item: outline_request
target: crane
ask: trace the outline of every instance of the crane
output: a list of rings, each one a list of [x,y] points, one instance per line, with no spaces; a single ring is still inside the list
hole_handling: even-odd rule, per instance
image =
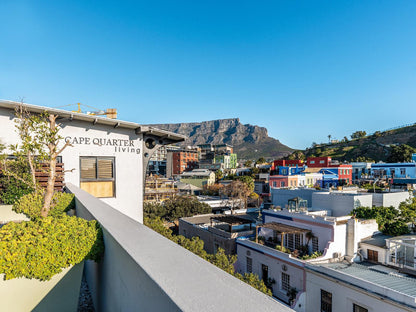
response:
[[[108,118],[115,119],[117,118],[117,110],[113,108],[114,109],[106,109],[106,111],[102,110],[96,108],[85,104],[79,103],[75,104],[69,104],[56,107],[56,108],[60,108],[77,105],[77,110],[71,110],[72,112],[79,113],[83,113],[89,115],[104,115]],[[81,105],[91,109],[95,109],[92,111],[84,111],[81,109]]]

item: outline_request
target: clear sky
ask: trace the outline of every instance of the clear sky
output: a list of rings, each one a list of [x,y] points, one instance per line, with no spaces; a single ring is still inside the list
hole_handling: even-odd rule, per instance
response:
[[[81,1],[0,0],[0,99],[16,100],[24,98],[25,102],[52,107],[80,102],[101,109],[116,107],[120,119],[142,123],[175,123],[239,117],[241,122],[265,126],[269,131],[269,135],[294,148],[304,148],[315,142],[326,142],[328,134],[339,140],[357,130],[374,131],[416,122],[416,1],[332,1],[277,1],[234,1],[230,0],[188,1]]]

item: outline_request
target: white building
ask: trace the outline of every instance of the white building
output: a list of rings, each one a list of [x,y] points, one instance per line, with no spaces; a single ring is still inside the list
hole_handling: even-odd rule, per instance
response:
[[[343,258],[354,259],[358,257],[358,244],[362,239],[370,237],[379,230],[375,220],[358,220],[349,216],[339,217],[329,217],[325,215],[326,211],[306,212],[294,212],[266,210],[263,214],[263,226],[258,226],[257,235],[257,242],[244,239],[237,239],[237,253],[238,259],[236,265],[237,270],[242,273],[251,272],[259,275],[264,281],[275,282],[272,286],[274,295],[285,302],[289,301],[288,293],[292,288],[296,290],[297,294],[293,308],[299,311],[304,311],[305,303],[306,280],[305,265],[309,262],[333,262]],[[321,256],[316,258],[306,257],[297,257],[293,254],[294,250],[303,250],[305,246],[310,255],[315,252],[321,252]],[[284,251],[288,249],[293,253],[282,252],[282,246]],[[264,243],[258,240],[259,236],[263,237]]]
[[[353,183],[360,180],[363,176],[367,176],[371,174],[371,164],[373,163],[365,162],[352,162],[350,163],[352,166],[352,179]]]
[[[345,312],[355,311],[360,312],[394,312],[415,311],[416,307],[416,279],[401,273],[394,269],[375,264],[363,263],[345,263],[332,263],[316,265],[306,265],[306,311]]]
[[[281,189],[271,188],[272,202],[274,206],[279,206],[283,208],[287,207],[289,200],[295,197],[299,197],[303,199],[307,200],[307,206],[313,210],[327,210],[328,214],[336,217],[340,216],[349,215],[353,209],[361,206],[364,207],[382,206],[387,207],[392,206],[397,209],[401,203],[411,198],[412,195],[407,191],[376,193],[361,192],[357,189],[334,191],[324,191],[311,188],[287,189]]]
[[[352,193],[348,192],[316,192],[312,194],[312,209],[321,209],[331,211],[332,216],[336,217],[341,216],[349,215],[353,209],[360,207],[372,207],[372,203],[373,199],[372,195],[368,193],[362,193],[362,194],[355,192]]]
[[[68,111],[32,105],[24,104],[23,106],[29,113],[41,113],[46,111],[52,114],[58,115],[58,121],[61,126],[60,133],[64,140],[71,143],[73,147],[67,147],[60,156],[66,170],[65,181],[77,186],[102,200],[137,221],[142,222],[143,216],[142,210],[145,169],[151,156],[159,146],[184,140],[183,136],[166,131],[144,126],[134,123]],[[7,145],[17,143],[19,139],[15,127],[14,118],[15,108],[19,107],[20,103],[0,100],[0,142]]]

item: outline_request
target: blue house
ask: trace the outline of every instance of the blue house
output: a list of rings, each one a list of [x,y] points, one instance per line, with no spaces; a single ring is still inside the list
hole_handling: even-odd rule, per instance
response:
[[[412,162],[413,163],[377,163],[371,165],[371,174],[376,178],[407,178],[416,179],[416,163]]]
[[[318,172],[321,173],[322,173],[322,187],[327,188],[331,187],[335,187],[339,185],[339,179],[338,172],[338,168],[334,167],[336,168],[323,168]]]
[[[276,170],[278,175],[282,175],[286,176],[293,175],[301,174],[304,170],[304,168],[303,166],[299,167],[297,164],[294,168],[294,166],[277,166],[275,170]]]

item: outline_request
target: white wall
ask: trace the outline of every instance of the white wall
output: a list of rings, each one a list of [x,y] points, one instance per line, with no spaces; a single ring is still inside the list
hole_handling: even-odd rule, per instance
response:
[[[319,217],[313,218],[315,217],[300,214],[296,213],[292,213],[285,211],[281,211],[274,213],[272,212],[268,213],[265,210],[264,217],[264,223],[274,222],[281,223],[309,230],[313,233],[314,236],[318,237],[318,242],[319,250],[322,251],[327,247],[327,243],[334,240],[334,226],[330,222],[324,221],[324,219]],[[341,245],[345,245],[345,238],[343,241],[341,237]],[[341,252],[346,248],[341,246],[339,252]],[[341,230],[337,237],[342,236],[342,230]],[[311,247],[312,242],[308,243]]]
[[[237,244],[237,257],[236,270],[242,274],[247,273],[246,266],[247,257],[252,258],[252,273],[257,274],[261,280],[262,276],[262,264],[269,266],[268,267],[268,274],[269,278],[273,279],[277,282],[272,286],[273,290],[273,295],[286,302],[288,301],[288,297],[286,295],[286,291],[282,289],[282,284],[281,277],[283,272],[290,276],[290,287],[295,287],[300,292],[304,291],[305,280],[304,275],[303,262],[289,257],[289,254],[277,251],[269,248],[265,246],[259,245],[249,241],[245,241]],[[270,249],[270,253],[264,254],[265,249]],[[248,248],[245,244],[249,245],[253,248]]]
[[[66,119],[58,120],[63,125],[60,133],[62,137],[69,139],[73,142],[75,137],[76,139],[72,147],[67,147],[61,154],[65,170],[73,170],[65,173],[65,182],[69,182],[80,187],[80,156],[106,156],[115,158],[115,197],[111,198],[102,198],[101,200],[109,204],[130,217],[140,222],[143,221],[142,207],[143,203],[143,160],[142,155],[143,145],[142,134],[136,135],[134,129],[116,128],[76,120],[70,121]],[[4,144],[14,144],[18,142],[18,136],[15,130],[15,124],[13,120],[14,111],[2,108],[0,108],[0,142]],[[99,146],[100,139],[111,140],[112,143],[116,142],[112,140],[125,140],[120,148],[109,144]],[[121,141],[117,141],[117,145],[119,145]],[[124,146],[127,143],[128,147]]]
[[[271,188],[270,193],[271,191],[272,202],[274,206],[279,206],[283,208],[288,204],[288,200],[293,198],[296,197],[300,197],[308,201],[308,207],[312,207],[312,194],[318,192],[317,190],[313,189],[294,189],[296,190],[285,189]]]
[[[376,207],[382,206],[387,207],[392,206],[396,208],[397,209],[398,208],[400,203],[410,198],[410,193],[406,191],[404,192],[380,193],[374,193],[372,194],[373,198],[373,206],[378,206]]]
[[[349,215],[352,210],[356,207],[363,206],[372,207],[372,194],[344,194],[331,192],[317,192],[312,194],[312,198],[313,208],[318,209],[332,210],[332,216],[337,217],[342,216]]]
[[[320,311],[321,297],[321,289],[326,291],[332,293],[332,311],[341,312],[349,312],[353,311],[353,303],[357,304],[365,308],[370,312],[384,312],[415,311],[409,308],[407,309],[403,306],[396,305],[392,302],[381,297],[348,285],[347,283],[337,282],[331,279],[307,270],[306,273],[306,310],[311,312]]]

